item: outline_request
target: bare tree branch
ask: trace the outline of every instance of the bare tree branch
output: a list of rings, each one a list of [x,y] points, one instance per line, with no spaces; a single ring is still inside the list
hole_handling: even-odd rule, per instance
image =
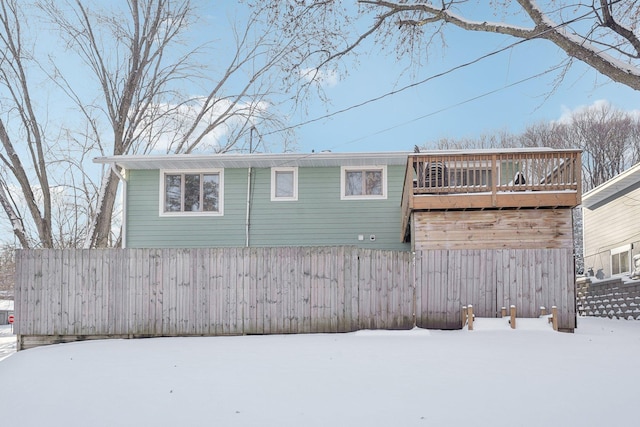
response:
[[[328,28],[321,28],[319,23],[310,22],[303,13],[311,7],[306,2],[284,1],[273,7],[270,18],[279,21],[283,31],[291,32],[293,28],[302,28],[315,33],[321,41],[309,47],[309,52],[326,52],[315,62],[317,67],[326,67],[331,62],[353,51],[374,33],[380,49],[395,48],[398,56],[425,58],[429,53],[430,44],[437,33],[443,37],[446,27],[454,26],[467,31],[503,34],[525,41],[536,39],[548,40],[566,52],[569,57],[579,60],[611,79],[640,91],[640,41],[637,35],[640,17],[637,11],[637,4],[632,0],[602,0],[590,2],[549,1],[544,3],[533,0],[506,0],[491,2],[484,6],[506,16],[498,22],[472,18],[478,3],[467,0],[418,1],[356,0],[360,7],[358,16],[337,6],[338,2],[311,3],[318,9],[324,8],[324,19],[312,18],[323,24],[329,23]],[[369,23],[365,29],[360,29],[355,37],[344,46],[346,36],[354,31],[350,23],[357,19],[362,23]],[[505,10],[520,18],[528,18],[532,24],[527,26],[508,23],[508,15]]]
[[[0,120],[0,140],[5,154],[0,154],[0,158],[8,167],[23,192],[30,215],[37,229],[40,243],[43,247],[52,247],[53,243],[51,232],[51,202],[45,152],[46,144],[40,129],[40,123],[35,111],[24,66],[25,56],[23,52],[21,34],[21,18],[17,2],[10,0],[2,0],[0,4],[0,60],[0,85],[6,87],[13,105],[6,113],[13,112],[26,137],[26,147],[29,154],[29,163],[35,174],[35,180],[31,179],[5,126],[4,120]],[[41,204],[36,199],[32,189],[37,186],[41,190],[42,198]],[[7,211],[7,205],[3,203],[7,215],[11,218],[16,213]]]

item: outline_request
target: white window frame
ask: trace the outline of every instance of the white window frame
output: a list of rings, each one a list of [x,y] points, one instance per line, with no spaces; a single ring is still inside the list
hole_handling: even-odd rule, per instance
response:
[[[341,169],[340,192],[341,196],[341,200],[380,200],[387,199],[387,165],[370,165],[368,166],[342,166]],[[356,171],[382,171],[382,195],[346,195],[346,176],[347,172],[353,172]]]
[[[205,216],[209,217],[214,216],[223,216],[224,212],[224,169],[218,168],[213,169],[195,170],[189,170],[179,169],[181,170],[164,169],[160,170],[160,179],[159,208],[159,216],[164,217],[190,217]],[[177,175],[180,174],[219,174],[218,211],[212,211],[194,212],[190,211],[172,212],[164,212],[165,198],[165,175]]]
[[[298,167],[271,167],[271,201],[298,201]],[[276,176],[278,172],[293,172],[293,196],[276,196]]]
[[[610,266],[611,276],[616,275],[623,274],[631,272],[632,264],[631,250],[632,250],[631,244],[627,244],[616,248],[611,249],[610,254]],[[628,268],[626,271],[622,271],[615,273],[613,271],[613,257],[617,255],[624,254],[622,253],[627,253],[627,264]]]

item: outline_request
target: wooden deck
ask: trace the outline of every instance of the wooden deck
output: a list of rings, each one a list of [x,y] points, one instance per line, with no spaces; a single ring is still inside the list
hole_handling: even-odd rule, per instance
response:
[[[431,211],[542,208],[570,208],[581,204],[581,173],[580,150],[524,149],[492,151],[485,150],[418,153],[409,156],[406,170],[402,200],[402,236],[405,240],[409,234],[409,224],[412,211]]]

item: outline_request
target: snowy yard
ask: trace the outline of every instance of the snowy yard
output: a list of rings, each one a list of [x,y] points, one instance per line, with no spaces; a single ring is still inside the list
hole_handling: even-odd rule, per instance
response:
[[[1,421],[2,426],[447,426],[581,426],[636,425],[640,417],[636,409],[638,400],[640,339],[640,322],[580,317],[576,334],[555,333],[541,320],[519,321],[519,330],[510,330],[503,319],[477,319],[475,331],[366,331],[344,334],[186,338],[96,341],[48,346],[15,353],[0,361],[0,382],[3,395]]]

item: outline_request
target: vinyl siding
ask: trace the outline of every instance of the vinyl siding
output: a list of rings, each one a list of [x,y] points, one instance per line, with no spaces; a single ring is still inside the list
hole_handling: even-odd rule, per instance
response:
[[[606,277],[611,276],[611,249],[617,248],[627,244],[633,244],[632,256],[640,253],[640,188],[635,188],[617,195],[613,198],[591,209],[583,208],[584,250],[585,269],[593,268],[594,272],[601,268]]]
[[[375,249],[389,249],[410,250],[410,244],[400,242],[400,202],[405,166],[387,166],[387,198],[382,200],[340,200],[340,167],[298,168],[298,201],[270,201],[271,179],[271,168],[252,169],[252,179],[250,231],[250,246],[296,246],[353,245]],[[247,169],[224,169],[224,215],[205,217],[159,217],[159,170],[133,170],[128,172],[127,209],[127,246],[132,248],[149,247],[214,247],[245,246],[245,221],[246,215]],[[370,240],[370,235],[375,235],[375,241]],[[360,234],[365,240],[357,240]]]

